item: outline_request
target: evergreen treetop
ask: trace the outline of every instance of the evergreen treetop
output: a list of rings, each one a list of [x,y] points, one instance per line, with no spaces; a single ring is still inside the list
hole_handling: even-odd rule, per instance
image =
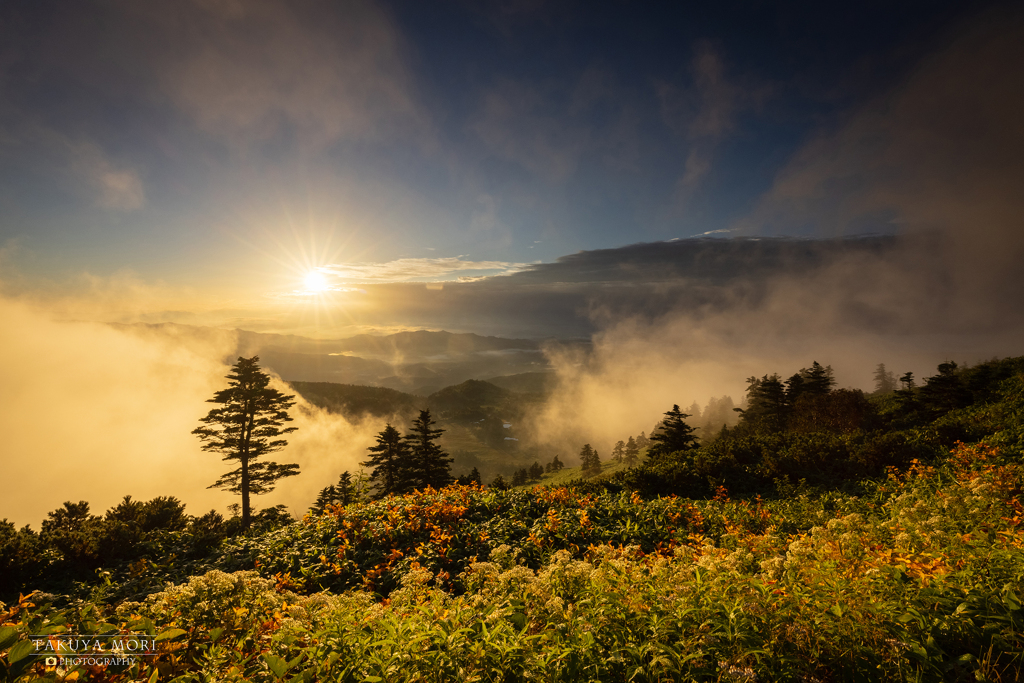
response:
[[[680,411],[679,405],[673,405],[672,409],[667,411],[658,431],[649,438],[652,444],[648,450],[648,456],[654,458],[671,453],[691,450],[697,448],[698,440],[694,433],[694,429],[685,420],[689,415]]]

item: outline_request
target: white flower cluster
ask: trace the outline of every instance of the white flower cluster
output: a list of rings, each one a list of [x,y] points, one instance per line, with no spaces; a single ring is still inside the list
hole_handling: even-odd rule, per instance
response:
[[[118,607],[118,614],[142,613],[151,616],[179,613],[183,623],[210,623],[234,620],[233,614],[241,615],[254,608],[267,607],[275,608],[284,605],[286,601],[296,602],[298,596],[288,593],[277,593],[274,580],[262,578],[256,571],[243,571],[232,573],[213,570],[202,575],[191,577],[186,583],[168,586],[165,590],[148,596],[144,603],[124,603]]]

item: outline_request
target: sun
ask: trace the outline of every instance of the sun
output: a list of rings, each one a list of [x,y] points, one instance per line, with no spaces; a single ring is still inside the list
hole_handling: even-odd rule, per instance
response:
[[[319,293],[327,291],[330,286],[324,273],[318,270],[312,270],[307,273],[303,280],[305,291],[311,293]]]

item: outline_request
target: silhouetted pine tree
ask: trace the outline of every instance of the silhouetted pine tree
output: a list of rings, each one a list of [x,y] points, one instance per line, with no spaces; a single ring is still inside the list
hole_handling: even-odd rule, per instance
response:
[[[388,495],[402,493],[408,479],[404,471],[407,464],[409,449],[398,430],[388,423],[384,430],[377,435],[377,445],[367,448],[372,455],[368,460],[361,463],[364,467],[373,467],[370,477],[370,481],[374,483],[377,499]]]
[[[754,377],[748,378],[747,400],[748,408],[737,411],[741,414],[741,420],[755,429],[764,429],[768,431],[782,431],[785,427],[789,404],[786,390],[778,374],[774,374],[770,376],[766,375],[760,378]],[[804,393],[806,382],[805,378],[801,378],[799,393]]]
[[[269,387],[270,376],[260,370],[258,355],[248,359],[239,357],[228,377],[230,387],[216,392],[207,402],[220,404],[199,421],[204,425],[191,431],[202,441],[202,450],[221,454],[224,461],[234,461],[238,467],[222,476],[208,488],[224,488],[241,495],[241,525],[247,529],[251,520],[250,495],[258,495],[271,492],[279,479],[299,475],[299,465],[260,460],[266,455],[278,451],[288,444],[283,435],[296,431],[296,427],[281,428],[284,423],[292,420],[287,411],[294,405],[294,397]]]
[[[949,361],[938,365],[938,374],[925,379],[925,384],[920,391],[921,399],[924,406],[936,413],[942,413],[969,405],[971,398],[970,392],[964,387],[958,372],[958,366],[955,362]]]
[[[561,470],[566,466],[562,463],[559,458],[557,454],[550,463],[545,466],[545,471],[549,473],[555,473]]]
[[[656,458],[671,453],[691,450],[697,448],[698,444],[697,437],[693,434],[694,430],[685,420],[689,415],[681,412],[678,405],[673,405],[672,409],[665,413],[665,417],[658,432],[649,437],[653,445],[648,450],[648,458]]]
[[[412,426],[412,431],[404,437],[409,451],[409,464],[405,471],[404,489],[413,490],[430,486],[437,490],[454,482],[450,472],[450,465],[453,459],[435,443],[444,430],[433,428],[434,423],[429,410],[422,410]]]
[[[537,462],[536,462],[529,468],[529,479],[532,481],[539,481],[543,478],[544,472],[544,467]]]
[[[800,373],[803,377],[803,392],[809,395],[816,396],[822,396],[828,394],[836,383],[831,366],[821,366],[817,361],[813,361],[811,368],[803,368]]]

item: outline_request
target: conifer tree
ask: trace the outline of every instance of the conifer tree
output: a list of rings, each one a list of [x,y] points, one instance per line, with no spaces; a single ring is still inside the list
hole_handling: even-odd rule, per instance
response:
[[[959,375],[957,362],[948,361],[938,365],[938,374],[925,379],[925,383],[920,392],[924,405],[936,412],[945,412],[968,405],[971,398],[969,391],[964,387]]]
[[[828,394],[836,383],[831,366],[821,366],[817,361],[813,361],[811,368],[803,368],[800,373],[803,377],[803,391],[808,394],[814,396],[820,396]]]
[[[879,363],[877,366],[873,376],[875,383],[875,394],[886,394],[891,393],[897,389],[897,384],[895,374],[887,370],[884,363]]]
[[[659,431],[650,437],[652,445],[648,450],[648,457],[655,458],[671,453],[691,450],[697,448],[697,437],[693,434],[694,430],[685,420],[689,415],[681,412],[678,405],[673,405],[672,409],[666,412]]]
[[[413,422],[412,431],[404,437],[409,450],[409,460],[408,467],[404,469],[405,480],[402,487],[408,491],[429,486],[435,489],[441,489],[455,481],[450,472],[450,465],[453,459],[435,443],[445,430],[432,428],[435,423],[428,409],[420,411],[419,417]]]
[[[625,447],[625,443],[620,439],[614,446],[611,455],[611,459],[616,463],[620,463],[624,460]]]
[[[540,462],[536,462],[529,468],[529,479],[532,481],[539,481],[543,478],[544,470],[543,466],[538,463]]]
[[[294,395],[285,395],[275,389],[269,388],[270,376],[260,370],[258,355],[248,359],[239,357],[228,377],[229,387],[219,391],[207,402],[220,404],[199,421],[205,424],[192,431],[203,443],[201,450],[223,454],[223,461],[235,461],[237,468],[223,475],[208,488],[224,488],[241,495],[241,523],[243,528],[248,528],[251,516],[250,495],[258,495],[271,492],[280,478],[298,475],[298,464],[280,464],[259,459],[283,448],[288,442],[281,436],[296,431],[295,427],[282,428],[283,423],[291,421],[288,411],[294,404]]]
[[[328,505],[336,504],[338,496],[335,485],[329,485],[321,489],[310,510],[317,514],[322,514],[326,510]]]
[[[478,485],[478,486],[482,484],[481,476],[477,467],[474,467],[468,475],[460,475],[456,481],[456,483],[462,486]]]
[[[388,423],[383,431],[377,435],[377,444],[368,448],[371,455],[369,459],[361,463],[364,467],[373,467],[369,480],[374,483],[376,490],[376,497],[381,498],[388,495],[402,493],[408,479],[404,471],[407,464],[409,450],[407,444],[402,438],[398,430]]]
[[[356,483],[347,469],[339,477],[339,482],[335,485],[337,502],[341,505],[348,505],[357,502],[358,494]]]
[[[525,468],[521,468],[514,473],[512,481],[512,486],[521,486],[526,484],[528,480],[528,472]]]
[[[599,455],[596,450],[592,448],[590,444],[586,444],[581,448],[580,457],[582,465],[582,470],[584,474],[592,474],[600,471],[601,468]]]
[[[640,450],[637,443],[631,435],[626,444],[624,451],[624,458],[628,467],[632,468],[638,463]]]
[[[748,378],[747,401],[747,409],[738,410],[741,414],[743,422],[751,425],[758,429],[765,429],[769,431],[780,431],[784,429],[789,408],[789,402],[785,388],[778,374],[774,374],[770,376],[766,375],[760,378],[754,377]],[[806,378],[801,378],[799,394],[806,392]]]

